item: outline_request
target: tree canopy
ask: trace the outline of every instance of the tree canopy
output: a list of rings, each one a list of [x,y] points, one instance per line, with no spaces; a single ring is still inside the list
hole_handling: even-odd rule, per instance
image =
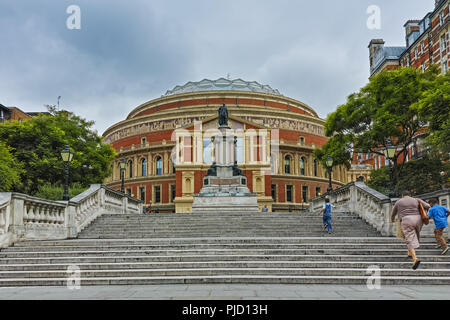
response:
[[[11,154],[24,170],[20,174],[20,181],[14,181],[9,189],[15,191],[34,195],[41,185],[47,184],[62,185],[64,181],[64,165],[60,153],[67,143],[74,154],[70,167],[70,179],[72,183],[77,182],[84,186],[94,183],[101,183],[110,173],[110,165],[115,156],[115,151],[111,146],[102,143],[102,139],[92,127],[95,122],[86,120],[68,111],[63,110],[59,111],[54,106],[48,106],[50,114],[42,114],[29,120],[21,122],[13,121],[0,124],[0,141],[10,148]]]
[[[439,78],[439,71],[435,66],[431,66],[425,73],[413,68],[400,68],[395,70],[385,71],[373,76],[368,84],[358,92],[350,95],[345,104],[338,107],[336,111],[328,116],[325,126],[325,133],[330,138],[323,148],[315,151],[315,156],[324,164],[328,154],[332,155],[335,164],[350,164],[352,151],[382,155],[387,143],[389,137],[397,148],[397,153],[394,160],[395,164],[401,153],[406,153],[408,147],[414,140],[415,135],[426,128],[429,118],[425,110],[433,105],[433,110],[440,114],[439,107],[433,103],[437,100],[444,104],[448,95],[435,93],[443,90],[442,85],[443,80]],[[418,109],[424,111],[418,113]]]
[[[422,93],[421,99],[413,106],[419,115],[429,122],[429,135],[427,139],[428,144],[433,151],[439,152],[443,155],[448,155],[450,152],[450,72],[447,72],[446,74],[436,78],[431,88]]]
[[[4,142],[0,141],[0,192],[6,192],[10,190],[12,186],[19,183],[20,179],[20,174],[22,173],[22,169],[20,163],[16,161],[14,157],[11,153],[11,148],[7,146]]]

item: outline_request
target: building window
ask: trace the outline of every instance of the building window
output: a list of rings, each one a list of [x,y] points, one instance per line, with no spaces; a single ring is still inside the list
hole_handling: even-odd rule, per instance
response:
[[[447,73],[449,68],[448,67],[448,63],[447,61],[443,61],[442,64],[442,72],[443,74]]]
[[[441,27],[444,23],[444,19],[445,15],[444,16],[444,11],[441,11],[439,15],[440,21],[440,25]]]
[[[144,136],[141,140],[142,145],[145,145],[147,142],[145,137]]]
[[[417,61],[418,58],[418,50],[416,47],[414,51],[414,56]]]
[[[285,164],[284,162],[285,168],[285,174],[290,174],[291,172],[291,157],[288,155],[286,155],[284,160]]]
[[[132,189],[128,188],[127,187],[126,193],[130,196],[132,196]]]
[[[176,168],[175,165],[176,167],[175,161],[172,161],[172,173],[175,174],[176,172]]]
[[[306,171],[305,168],[306,162],[304,157],[300,157],[300,175],[304,176],[306,175]]]
[[[315,191],[316,190],[315,196],[316,194],[316,198],[318,196],[320,196],[321,192],[321,188],[320,187],[316,187]]]
[[[424,52],[424,41],[422,41],[420,45],[420,53],[423,54]]]
[[[410,67],[411,63],[411,60],[408,52],[407,63],[407,67]]]
[[[305,138],[304,137],[300,137],[300,144],[303,145],[305,144]]]
[[[318,176],[318,162],[316,158],[314,161],[314,176]]]
[[[443,35],[442,35],[440,39],[441,47],[441,51],[445,51],[447,46],[446,43],[446,38],[445,34]]]
[[[159,155],[156,159],[156,175],[162,175],[162,159]]]
[[[145,158],[141,160],[141,174],[142,176],[146,176],[147,174],[146,169],[147,171],[147,162]]]
[[[276,185],[272,184],[271,187],[271,193],[273,201],[276,202],[277,200]]]
[[[132,178],[133,176],[133,162],[134,161],[130,160],[128,162],[129,178]]]
[[[424,61],[422,64],[422,72],[425,72],[426,68],[426,64]]]
[[[302,186],[302,201],[305,203],[309,202],[308,201],[308,187],[306,186]]]
[[[154,197],[155,201],[153,202],[157,203],[160,203],[161,201],[161,186],[155,186],[154,189]]]
[[[146,202],[145,199],[146,201],[145,197],[146,199],[145,194],[145,187],[140,187],[140,201],[141,199],[144,203]]]
[[[293,202],[293,186],[291,185],[287,185],[286,188],[286,202]]]
[[[171,202],[175,202],[174,201],[176,197],[176,185],[172,185],[170,186],[171,190]]]

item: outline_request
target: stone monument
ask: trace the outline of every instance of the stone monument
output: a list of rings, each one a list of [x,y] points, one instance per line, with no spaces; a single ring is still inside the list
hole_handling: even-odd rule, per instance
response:
[[[213,149],[213,155],[212,164],[203,180],[203,186],[199,194],[194,194],[194,199],[192,209],[192,213],[221,210],[225,212],[236,211],[249,211],[258,212],[257,194],[251,193],[247,186],[247,179],[243,174],[237,163],[237,137],[228,125],[228,110],[224,104],[218,109],[218,132],[211,138]]]

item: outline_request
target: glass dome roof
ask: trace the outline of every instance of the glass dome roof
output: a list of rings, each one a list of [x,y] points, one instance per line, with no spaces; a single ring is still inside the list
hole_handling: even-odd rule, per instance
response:
[[[238,91],[243,91],[258,92],[282,96],[278,90],[274,89],[267,85],[262,85],[255,81],[249,82],[241,79],[237,79],[231,80],[223,78],[218,78],[220,79],[214,80],[204,79],[198,82],[189,82],[182,86],[177,86],[171,90],[168,90],[164,96],[173,95],[183,93],[205,91],[223,90]]]

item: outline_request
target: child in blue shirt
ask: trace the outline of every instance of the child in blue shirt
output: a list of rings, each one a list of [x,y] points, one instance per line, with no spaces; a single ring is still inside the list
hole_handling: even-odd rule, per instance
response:
[[[328,233],[331,234],[332,232],[332,225],[331,210],[335,207],[328,202],[330,202],[329,198],[325,198],[325,204],[323,205],[323,209],[320,211],[319,216],[322,212],[323,214],[323,230],[328,229]]]
[[[428,201],[431,207],[428,213],[429,217],[434,220],[435,228],[434,232],[436,240],[439,245],[443,250],[441,255],[445,255],[449,250],[449,248],[445,238],[444,239],[443,233],[444,229],[449,226],[448,225],[447,219],[450,213],[448,209],[444,207],[439,205],[438,199],[435,198]]]

